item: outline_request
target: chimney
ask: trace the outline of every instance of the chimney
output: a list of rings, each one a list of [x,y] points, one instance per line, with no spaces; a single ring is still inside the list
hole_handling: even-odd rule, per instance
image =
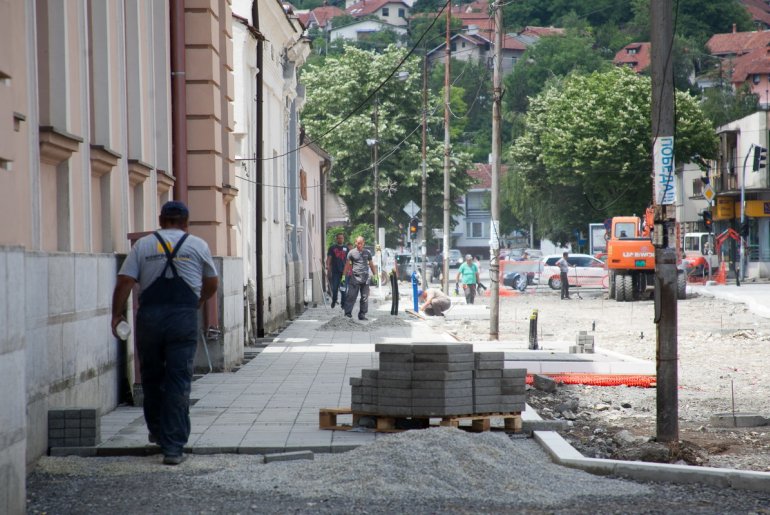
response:
[[[736,23],[733,23],[732,26],[732,33],[734,33],[734,35],[737,31],[737,27]]]

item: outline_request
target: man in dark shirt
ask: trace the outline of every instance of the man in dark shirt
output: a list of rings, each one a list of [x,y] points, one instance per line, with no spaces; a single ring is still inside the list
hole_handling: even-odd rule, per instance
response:
[[[360,236],[356,238],[355,248],[348,252],[347,261],[344,274],[350,278],[344,306],[345,316],[352,317],[352,312],[353,306],[360,290],[360,308],[358,316],[358,320],[367,320],[366,315],[368,308],[369,284],[370,270],[373,277],[377,277],[377,272],[372,259],[372,255],[369,250],[364,248],[364,238]]]
[[[328,248],[326,263],[327,274],[331,291],[330,293],[332,298],[331,308],[335,307],[337,303],[337,297],[340,284],[346,264],[347,259],[348,249],[344,242],[344,233],[338,233],[335,238],[336,242]],[[340,290],[340,305],[344,307],[345,303],[345,292]]]

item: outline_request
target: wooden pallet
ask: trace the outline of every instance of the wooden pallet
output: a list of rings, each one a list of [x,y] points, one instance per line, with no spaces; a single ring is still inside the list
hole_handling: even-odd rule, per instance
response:
[[[491,418],[503,418],[505,431],[520,432],[522,427],[521,417],[520,413],[492,413],[439,417],[398,417],[367,413],[354,412],[349,408],[321,408],[319,412],[319,428],[329,430],[349,430],[357,426],[361,417],[369,417],[375,419],[376,424],[374,429],[378,432],[396,432],[405,430],[397,427],[399,420],[409,419],[414,422],[415,428],[424,428],[431,427],[430,419],[440,419],[439,427],[460,427],[461,422],[471,421],[470,432],[483,432],[491,430]],[[353,425],[342,425],[337,423],[337,415],[353,415]]]

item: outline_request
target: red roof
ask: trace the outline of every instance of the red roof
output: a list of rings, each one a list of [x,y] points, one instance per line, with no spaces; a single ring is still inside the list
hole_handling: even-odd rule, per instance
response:
[[[770,26],[770,12],[768,12],[768,5],[760,1],[761,6],[753,5],[748,5],[746,2],[744,6],[751,16],[754,22],[758,22],[765,26]]]
[[[402,0],[363,0],[350,6],[345,11],[355,17],[359,17],[374,14],[383,7],[389,4],[402,4],[408,8],[408,4]]]
[[[731,81],[739,85],[749,79],[752,74],[766,74],[770,73],[770,47],[767,46],[762,48],[758,48],[748,53],[736,58],[733,63],[734,66]]]
[[[640,73],[650,66],[651,60],[651,44],[648,42],[635,42],[627,45],[617,52],[613,60],[613,64],[620,66],[627,65],[636,73]]]
[[[533,36],[539,38],[549,36],[559,35],[563,35],[566,29],[560,28],[552,27],[547,27],[527,26],[518,34],[528,36]]]
[[[738,32],[723,34],[716,34],[710,38],[706,45],[712,55],[741,55],[749,52],[755,49],[765,47],[770,41],[770,31],[754,31],[752,32]]]
[[[467,171],[468,175],[476,180],[476,184],[470,188],[474,189],[491,189],[491,179],[492,167],[490,164],[480,163],[475,163],[473,168]],[[501,178],[506,175],[508,169],[506,165],[502,165],[500,171],[500,176]]]
[[[328,21],[336,17],[347,14],[344,10],[338,7],[334,6],[327,6],[320,6],[312,10],[311,12],[315,20],[319,27],[323,28],[327,25]]]
[[[304,12],[297,12],[297,16],[303,27],[307,28],[309,25],[309,21],[311,14],[308,10]]]

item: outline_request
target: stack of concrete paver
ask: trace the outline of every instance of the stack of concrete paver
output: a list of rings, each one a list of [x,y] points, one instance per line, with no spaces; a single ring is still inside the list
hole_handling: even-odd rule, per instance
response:
[[[62,408],[48,410],[48,447],[92,447],[98,444],[100,440],[100,421],[96,409],[90,408]]]
[[[474,353],[472,344],[425,343],[421,344],[377,344],[374,349],[379,353],[380,365],[379,370],[362,370],[362,378],[350,378],[352,388],[351,403],[352,411],[395,417],[439,417],[491,413],[517,413],[525,410],[525,369],[504,369],[504,353]]]
[[[595,349],[594,344],[594,335],[588,335],[586,331],[580,331],[577,336],[576,341],[576,345],[570,347],[569,349],[570,353],[594,353]]]

